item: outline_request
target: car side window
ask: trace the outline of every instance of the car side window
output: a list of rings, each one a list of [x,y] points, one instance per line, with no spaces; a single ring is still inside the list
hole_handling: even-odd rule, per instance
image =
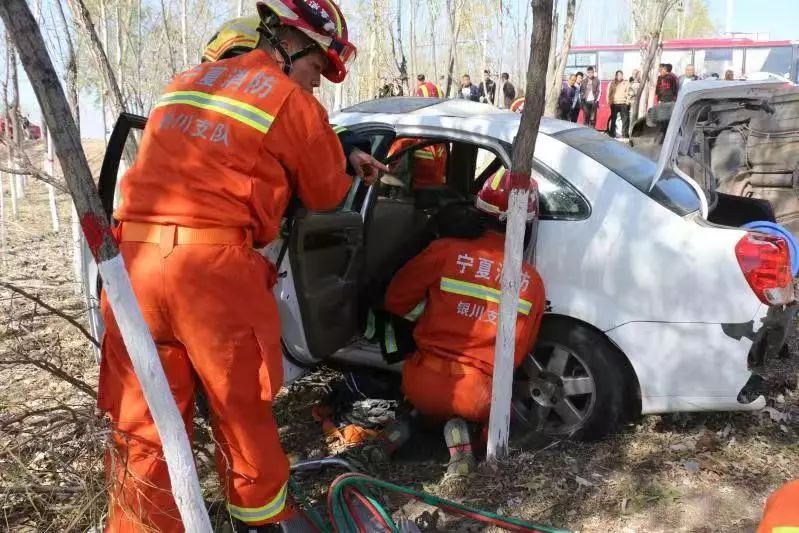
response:
[[[359,212],[366,195],[368,187],[362,180],[353,178],[352,184],[348,193],[343,203],[339,206],[338,211],[350,211]],[[371,154],[377,158],[380,154],[377,153],[386,141],[387,134],[378,133],[369,136],[371,141]]]
[[[590,207],[587,201],[566,179],[549,167],[535,159],[533,166],[538,175],[536,176],[539,193],[539,204],[540,212],[539,217],[543,219],[568,220],[582,220],[590,216]]]
[[[581,220],[587,218],[590,213],[590,207],[585,198],[564,178],[552,169],[536,159],[533,168],[538,173],[536,177],[539,191],[540,218],[545,219],[572,220]],[[485,181],[495,172],[504,166],[502,161],[493,151],[483,148],[478,148],[475,172],[475,185],[474,192],[476,193]]]

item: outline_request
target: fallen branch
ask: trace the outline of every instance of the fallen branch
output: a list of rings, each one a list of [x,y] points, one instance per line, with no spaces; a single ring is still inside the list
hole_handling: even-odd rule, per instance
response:
[[[0,280],[0,286],[12,291],[28,299],[54,314],[65,320],[76,328],[91,342],[97,347],[100,347],[100,343],[94,338],[88,330],[74,319],[65,313],[51,306],[39,298],[16,286]]]
[[[85,491],[85,487],[71,486],[55,486],[33,485],[26,485],[24,486],[0,486],[0,494],[26,494],[30,493],[43,494],[52,494],[56,493],[73,494],[81,493]]]
[[[17,364],[27,364],[35,366],[72,385],[89,396],[96,399],[96,393],[91,385],[73,376],[67,372],[45,360],[33,358],[28,356],[18,359],[0,359],[0,365]]]
[[[0,419],[0,428],[4,429],[11,425],[19,423],[31,417],[65,411],[71,415],[73,422],[77,423],[78,421],[77,415],[72,408],[60,405],[54,407],[39,409],[22,413],[18,415],[11,416]],[[36,425],[47,422],[51,419],[42,419],[42,422],[37,421],[32,423],[31,425]]]

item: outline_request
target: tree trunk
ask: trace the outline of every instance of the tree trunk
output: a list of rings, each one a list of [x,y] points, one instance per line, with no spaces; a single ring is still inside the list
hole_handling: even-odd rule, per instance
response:
[[[115,74],[106,55],[106,49],[100,41],[91,18],[91,16],[83,0],[67,0],[72,11],[74,20],[78,23],[88,42],[88,46],[92,55],[96,65],[104,80],[112,108],[113,113],[117,115],[126,111],[126,105]]]
[[[652,70],[661,44],[661,35],[664,22],[669,11],[675,4],[677,0],[653,0],[648,4],[639,4],[639,8],[646,7],[647,13],[633,13],[635,22],[640,31],[646,32],[639,38],[648,40],[646,51],[644,55],[641,71],[641,84],[631,107],[630,134],[635,123],[638,119],[643,96],[647,89],[647,85],[650,79]]]
[[[496,76],[500,82],[501,80],[501,75],[504,67],[503,63],[504,55],[504,7],[503,0],[499,0],[499,44],[497,50],[497,58],[498,62]],[[498,83],[496,95],[495,96],[495,104],[499,107],[504,107],[504,93]]]
[[[558,48],[557,46],[557,29],[559,26],[559,14],[557,5],[555,5],[553,15],[552,26],[556,31],[552,31],[549,55],[547,77],[547,104],[549,101],[549,89],[552,85],[557,67],[557,56],[556,52]],[[547,111],[549,106],[545,106],[545,115],[550,116]]]
[[[524,234],[527,220],[527,208],[534,151],[540,122],[544,109],[549,50],[551,41],[553,0],[532,0],[533,23],[526,83],[526,101],[513,149],[510,177],[510,191],[505,241],[505,251],[501,282],[500,312],[498,321],[488,441],[488,456],[490,460],[507,456],[514,366],[516,320],[521,282]],[[533,224],[531,246],[536,246],[537,219]],[[537,193],[534,200],[537,205]]]
[[[546,100],[546,107],[545,112],[546,116],[555,116],[557,109],[557,103],[563,83],[563,78],[568,57],[570,50],[575,20],[576,6],[576,0],[568,0],[566,19],[564,23],[564,32],[559,54],[557,56],[551,78],[548,78],[549,88]],[[553,30],[553,36],[557,37],[557,32]]]
[[[6,249],[7,251],[6,240],[5,195],[5,188],[3,182],[3,173],[0,173],[0,267],[5,268],[6,266]]]
[[[13,44],[9,49],[9,63],[7,67],[10,69],[12,94],[11,105],[11,113],[10,129],[12,143],[8,146],[9,152],[9,162],[12,162],[9,168],[14,168],[13,163],[12,151],[21,149],[24,135],[21,126],[19,104],[19,80],[18,76],[16,48]],[[24,181],[22,175],[13,175],[11,178],[14,184],[12,190],[18,201],[24,197]],[[16,203],[14,206],[14,218],[18,213]]]
[[[175,54],[171,39],[169,38],[168,15],[165,4],[165,0],[161,0],[160,2],[162,14],[162,18],[164,30],[164,39],[166,42],[169,55],[169,64],[173,78],[177,75],[178,71],[175,64]],[[240,0],[240,7],[243,0]]]
[[[126,111],[125,102],[114,72],[110,64],[104,48],[100,41],[88,10],[83,0],[68,0],[74,18],[84,33],[96,65],[104,80],[113,113],[115,117]],[[133,163],[137,149],[135,139],[130,138],[125,147],[125,157],[129,164]],[[105,5],[101,2],[101,8]]]
[[[404,48],[402,38],[402,7],[400,4],[401,0],[397,0],[396,21],[396,26],[397,32],[396,41],[399,49],[397,53],[395,46],[395,39],[393,33],[391,33],[391,42],[392,56],[399,72],[401,84],[405,87],[406,94],[410,91],[409,82],[409,78],[407,70],[407,59],[404,52]]]
[[[0,171],[0,266],[6,267],[6,228],[5,189],[3,182],[4,178],[4,173]],[[7,138],[8,132],[9,117],[8,104],[8,94],[7,92],[9,79],[9,69],[5,68],[5,78],[2,83],[2,88],[3,118],[6,124],[3,136]],[[9,53],[12,43],[9,35],[6,35],[5,43],[6,47],[5,60],[7,66],[9,63]]]
[[[17,219],[19,214],[18,207],[18,197],[19,199],[17,176],[13,174],[8,174],[10,189],[11,207],[12,213],[12,219]],[[11,144],[6,147],[7,151],[7,167],[12,170],[16,167],[12,155]]]
[[[66,47],[66,89],[67,97],[70,109],[80,136],[80,118],[78,86],[78,73],[77,60],[72,33],[68,24],[63,6],[60,0],[55,2],[64,31]],[[47,134],[48,144],[52,139]],[[48,146],[49,157],[52,157]]]
[[[59,233],[60,227],[58,213],[55,194],[55,189],[52,184],[47,184],[48,197],[51,216],[52,229],[53,233]],[[52,135],[48,128],[47,149],[45,170],[50,176],[55,177],[54,150]]]
[[[73,121],[57,74],[48,55],[40,32],[25,0],[4,0],[0,5],[0,15],[20,54],[21,59],[50,129],[58,157],[78,213],[83,231],[98,265],[108,300],[116,319],[162,443],[175,501],[187,531],[204,533],[212,531],[201,493],[189,441],[186,434],[183,420],[172,395],[153,341],[139,309],[116,242],[112,235]]]
[[[237,15],[238,17],[242,17],[244,12],[244,0],[238,0],[237,11]]]
[[[432,54],[433,70],[434,82],[439,85],[440,81],[438,75],[437,50],[437,44],[435,28],[435,21],[431,21],[431,42]],[[445,91],[443,86],[441,88],[444,93],[444,97],[449,97],[449,88],[448,84]]]
[[[416,59],[416,54],[415,21],[417,14],[418,0],[411,0],[411,10],[409,26],[409,36],[410,42],[409,46],[410,52],[410,71],[411,83],[413,84],[413,78],[419,74],[419,68]]]
[[[457,43],[461,29],[461,19],[458,15],[459,10],[463,7],[463,3],[456,0],[447,0],[447,8],[451,39],[449,50],[449,55],[447,63],[447,73],[446,94],[450,94],[453,84],[453,74],[456,57]]]
[[[104,51],[108,51],[108,22],[106,12],[105,0],[99,0],[100,36],[101,49]],[[103,137],[105,146],[107,147],[109,136],[107,120],[108,85],[104,81],[100,94],[101,111],[103,128]]]
[[[3,84],[3,116],[5,125],[3,134],[6,144],[7,166],[10,170],[14,168],[11,150],[13,141],[10,128],[11,120],[11,108],[8,95],[8,89],[10,81],[11,69],[11,53],[14,46],[10,35],[6,32],[6,56],[5,58],[7,67],[5,73],[5,78]],[[11,201],[11,212],[12,219],[16,219],[18,215],[17,197],[15,176],[12,174],[7,174],[9,181],[9,189]],[[2,180],[2,174],[0,174],[0,180]]]
[[[127,98],[125,96],[125,72],[123,63],[124,57],[123,26],[127,31],[127,26],[123,20],[123,15],[121,9],[121,1],[118,1],[115,6],[116,23],[115,26],[115,57],[117,81],[125,102],[127,102]]]
[[[181,33],[182,55],[182,63],[181,70],[188,68],[189,62],[189,58],[187,24],[187,0],[181,0]]]
[[[142,22],[143,11],[142,0],[136,0],[137,4],[137,49],[136,53],[137,71],[137,79],[136,88],[142,88],[142,65],[143,45]],[[147,114],[141,104],[141,97],[138,98],[139,108],[138,113],[142,115]]]

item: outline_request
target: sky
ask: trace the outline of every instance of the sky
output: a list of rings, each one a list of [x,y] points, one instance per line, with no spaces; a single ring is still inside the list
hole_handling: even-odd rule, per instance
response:
[[[706,0],[711,18],[720,32],[726,31],[728,3],[732,6],[730,31],[748,33],[768,33],[770,39],[777,40],[787,39],[799,41],[799,0],[724,0]],[[608,44],[615,43],[622,26],[628,22],[622,14],[627,12],[628,0],[578,0],[579,8],[576,18],[574,44]],[[565,0],[558,0],[560,4],[565,4]]]
[[[721,32],[726,30],[728,15],[728,6],[733,7],[729,17],[731,32],[760,33],[767,33],[770,39],[787,39],[799,41],[799,0],[707,0],[711,17]],[[579,8],[577,15],[573,44],[609,44],[618,42],[618,35],[625,25],[630,23],[625,16],[628,10],[628,0],[578,0]],[[102,121],[93,99],[85,95],[81,99],[81,113],[82,135],[86,137],[102,138]],[[40,123],[40,115],[35,98],[26,77],[21,75],[21,103],[23,112],[29,114],[34,123]],[[356,0],[341,0],[341,6],[345,13],[355,4]],[[517,12],[514,4],[524,5],[530,0],[506,0],[511,2],[511,13]],[[561,12],[565,11],[565,0],[556,0],[561,6]],[[218,0],[221,7],[230,4],[229,0]],[[467,0],[467,2],[476,2],[481,0]]]

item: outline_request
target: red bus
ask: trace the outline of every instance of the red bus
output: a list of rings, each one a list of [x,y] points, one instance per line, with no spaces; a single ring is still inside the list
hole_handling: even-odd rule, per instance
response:
[[[683,74],[685,66],[693,64],[700,79],[716,74],[722,79],[726,70],[732,70],[736,78],[759,72],[767,72],[785,77],[796,83],[799,78],[799,41],[759,41],[743,38],[717,38],[713,39],[685,39],[664,41],[660,62],[672,64],[674,73],[678,76]],[[634,70],[641,67],[641,51],[637,44],[624,45],[596,45],[572,47],[568,56],[565,75],[585,71],[590,66],[594,66],[602,83],[602,90],[596,123],[596,128],[604,131],[607,127],[610,113],[605,97],[607,86],[614,77],[617,70],[622,70],[628,79]]]

